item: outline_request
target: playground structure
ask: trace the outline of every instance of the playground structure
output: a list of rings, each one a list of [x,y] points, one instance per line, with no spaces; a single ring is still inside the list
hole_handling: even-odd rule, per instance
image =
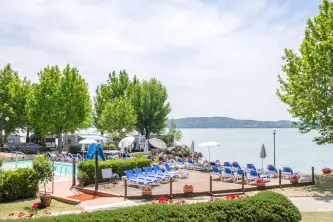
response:
[[[103,149],[101,144],[90,144],[89,149],[88,147],[88,151],[86,155],[85,160],[92,160],[94,159],[95,151],[96,150],[97,150],[98,156],[98,160],[100,161],[104,161],[106,160],[105,156],[103,152]]]

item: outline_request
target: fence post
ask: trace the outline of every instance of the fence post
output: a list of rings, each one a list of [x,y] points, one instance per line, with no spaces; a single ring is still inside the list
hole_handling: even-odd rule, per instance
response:
[[[245,190],[244,186],[245,182],[245,176],[243,171],[242,173],[242,191],[244,194]]]
[[[53,163],[52,168],[52,194],[54,194],[54,179],[55,174],[54,170],[55,172],[54,164],[54,160],[52,160],[52,165]]]
[[[315,178],[314,171],[314,167],[312,167],[312,184],[315,184]]]
[[[76,175],[75,177],[76,173],[76,170],[75,159],[74,158],[72,164],[73,168],[72,172],[73,170],[72,175],[72,186],[75,186],[76,184]]]
[[[210,195],[212,195],[212,175],[210,175]]]
[[[279,186],[281,189],[282,181],[282,173],[280,168],[279,170]]]
[[[125,201],[127,198],[127,179],[125,179]]]
[[[170,177],[170,198],[172,198],[172,177]]]
[[[98,172],[98,150],[95,150],[94,156],[95,158],[95,193],[97,193],[98,189],[98,180],[99,182],[98,174],[99,170]]]

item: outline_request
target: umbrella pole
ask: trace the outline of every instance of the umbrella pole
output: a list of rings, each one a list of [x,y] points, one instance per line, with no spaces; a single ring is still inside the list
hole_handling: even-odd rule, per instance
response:
[[[263,157],[262,160],[262,171],[264,171],[263,164]]]
[[[208,147],[209,151],[209,163],[210,161],[210,147]]]

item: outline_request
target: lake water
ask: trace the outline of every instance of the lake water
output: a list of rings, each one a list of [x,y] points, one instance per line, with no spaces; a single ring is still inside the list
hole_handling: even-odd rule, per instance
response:
[[[202,152],[204,156],[208,159],[208,148],[204,148],[198,147],[198,144],[203,142],[212,141],[220,143],[220,146],[210,148],[210,154],[211,160],[229,161],[232,160],[238,161],[242,165],[249,163],[254,163],[259,168],[261,168],[262,163],[259,157],[262,144],[265,144],[267,156],[264,160],[264,167],[268,164],[273,164],[274,159],[273,152],[274,145],[273,138],[272,129],[181,129],[183,137],[181,142],[190,146],[193,139],[195,143],[195,151]],[[280,168],[284,166],[290,166],[296,171],[307,173],[311,173],[311,167],[315,166],[315,172],[320,172],[322,168],[327,167],[333,168],[333,145],[318,145],[311,140],[317,135],[314,131],[307,134],[298,133],[298,129],[290,128],[288,129],[277,129],[276,138],[276,166]]]

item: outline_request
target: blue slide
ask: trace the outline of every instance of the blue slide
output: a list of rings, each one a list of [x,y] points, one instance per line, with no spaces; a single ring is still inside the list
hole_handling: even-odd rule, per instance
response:
[[[89,147],[86,157],[86,160],[93,160],[94,158],[94,151],[97,150],[98,152],[98,160],[106,161],[104,160],[106,160],[105,156],[103,152],[103,148],[102,148],[101,144],[91,144]]]

